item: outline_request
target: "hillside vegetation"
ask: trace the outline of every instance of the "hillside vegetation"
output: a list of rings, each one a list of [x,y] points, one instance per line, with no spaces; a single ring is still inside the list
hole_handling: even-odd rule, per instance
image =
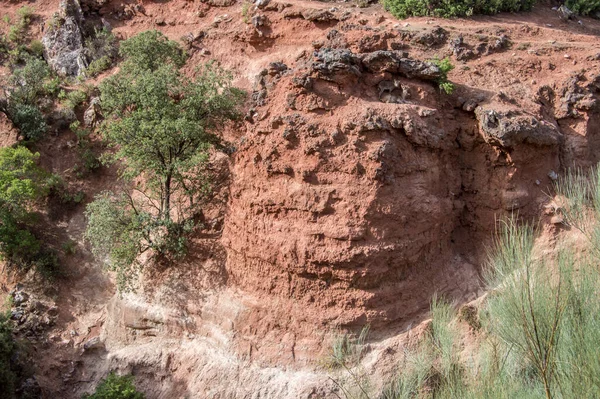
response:
[[[496,14],[502,12],[514,12],[529,11],[537,2],[537,0],[383,0],[384,7],[395,16],[402,19],[412,16],[425,16],[449,18],[458,17],[466,17],[481,14]],[[596,0],[567,0],[564,4],[574,12],[581,15],[593,15],[600,10],[600,2]]]

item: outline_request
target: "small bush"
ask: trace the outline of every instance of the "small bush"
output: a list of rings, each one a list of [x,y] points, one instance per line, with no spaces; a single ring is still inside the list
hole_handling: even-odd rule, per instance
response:
[[[107,56],[104,56],[100,58],[91,62],[86,70],[86,75],[89,77],[96,77],[101,73],[107,70],[112,66],[112,62],[111,58]]]
[[[21,265],[29,264],[40,251],[41,245],[34,235],[29,231],[28,226],[31,222],[30,204],[47,193],[45,174],[36,164],[39,154],[34,154],[24,147],[8,148],[0,148],[0,258]]]
[[[55,77],[50,80],[49,80],[45,83],[44,84],[43,89],[45,93],[51,96],[57,96],[61,89],[61,81],[59,77]]]
[[[586,15],[599,16],[596,14],[600,12],[600,0],[566,0],[565,4],[569,9],[578,14],[582,15]]]
[[[351,335],[346,333],[338,336],[333,343],[330,355],[326,362],[330,368],[347,367],[351,367],[359,363],[365,353],[365,342],[369,332],[369,327],[368,325],[363,328],[358,336]]]
[[[250,9],[252,5],[252,3],[246,2],[244,2],[242,6],[242,10],[241,13],[243,18],[243,22],[247,24],[250,23]]]
[[[16,44],[20,44],[24,42],[27,34],[27,30],[31,22],[33,14],[33,9],[27,6],[24,6],[16,11],[17,17],[15,24],[9,30],[8,38],[12,42]]]
[[[32,265],[34,266],[36,271],[40,273],[44,278],[52,280],[62,275],[62,272],[60,268],[60,263],[57,254],[53,251],[47,248],[43,248],[35,255],[32,261]]]
[[[10,118],[15,126],[19,129],[20,135],[27,140],[37,140],[43,136],[47,129],[47,125],[43,115],[39,109],[39,108],[33,105],[17,103],[17,104],[11,107],[10,114]]]
[[[75,90],[66,94],[66,98],[65,105],[68,108],[73,110],[87,100],[87,95],[84,91],[80,90]]]
[[[62,243],[61,248],[63,252],[67,255],[73,255],[76,253],[77,249],[77,243],[71,240]]]
[[[8,90],[11,101],[16,102],[31,104],[35,103],[39,96],[44,93],[44,86],[51,73],[50,69],[44,60],[30,56],[26,58],[25,65],[20,68],[14,70],[13,74],[9,77],[9,88]]]
[[[34,56],[40,58],[43,56],[44,48],[44,46],[41,41],[37,40],[32,40],[29,45],[29,52]]]
[[[455,87],[448,79],[448,73],[455,68],[448,57],[441,60],[437,58],[431,61],[432,63],[440,68],[442,75],[438,80],[438,85],[441,91],[442,91],[449,95],[453,93]]]
[[[86,40],[85,49],[87,55],[91,61],[86,71],[86,75],[89,77],[94,77],[111,67],[118,54],[117,38],[109,31],[105,29],[101,30],[96,30],[94,36]]]
[[[501,12],[517,12],[530,10],[537,0],[383,0],[384,7],[395,16],[402,19],[412,16],[427,16],[448,18],[470,16],[478,14],[495,14]]]
[[[93,394],[89,395],[84,395],[82,399],[144,399],[145,395],[137,390],[134,385],[132,376],[119,376],[114,373],[110,373],[98,386]]]

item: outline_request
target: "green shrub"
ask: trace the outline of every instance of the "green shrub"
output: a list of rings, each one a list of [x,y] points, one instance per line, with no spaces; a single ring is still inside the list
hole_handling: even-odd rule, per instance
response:
[[[28,104],[34,104],[40,95],[44,93],[44,86],[51,73],[50,69],[44,60],[30,56],[26,58],[25,65],[14,70],[12,75],[9,78],[9,86],[8,91],[11,101]]]
[[[530,10],[537,0],[383,0],[384,7],[395,16],[398,18],[406,18],[412,16],[428,16],[448,18],[470,16],[478,14],[495,14],[501,12],[514,12]]]
[[[125,59],[123,67],[126,69],[133,69],[141,71],[146,70],[150,70],[155,71],[166,63],[171,63],[177,68],[182,67],[185,63],[187,56],[178,43],[170,40],[161,33],[155,30],[151,30],[139,34],[121,43],[119,52]]]
[[[119,376],[114,373],[110,373],[98,386],[93,394],[89,395],[84,395],[82,399],[144,399],[145,395],[137,390],[134,385],[132,376]]]
[[[59,93],[61,89],[61,79],[57,76],[55,76],[55,77],[49,80],[45,83],[44,84],[43,89],[46,94],[52,96],[57,96]]]
[[[47,125],[43,115],[37,106],[19,103],[18,103],[10,107],[10,118],[19,131],[20,135],[26,140],[37,140],[43,136],[47,129]]]
[[[85,48],[86,54],[91,61],[86,70],[86,75],[89,77],[93,77],[110,68],[117,57],[118,53],[118,46],[116,37],[109,31],[105,29],[95,31],[93,37],[86,39]]]
[[[67,255],[72,255],[76,253],[77,249],[77,243],[71,240],[62,243],[61,246],[62,251]]]
[[[600,13],[600,0],[566,0],[565,4],[569,9],[578,14],[583,15],[590,15],[598,17],[597,13]]]
[[[0,148],[0,257],[11,262],[30,262],[40,250],[40,243],[28,229],[27,224],[30,219],[30,206],[34,201],[47,193],[46,180],[46,174],[35,164],[40,154],[34,154],[24,147]]]
[[[440,89],[442,91],[449,95],[453,93],[455,87],[448,79],[448,73],[454,69],[455,67],[451,62],[449,58],[447,57],[441,60],[437,58],[430,61],[430,62],[439,67],[442,75],[437,82]]]
[[[557,184],[560,201],[559,209],[571,226],[584,233],[588,240],[589,250],[582,251],[564,242],[557,243],[557,252],[552,256],[536,254],[534,229],[526,225],[519,227],[515,221],[503,222],[483,275],[488,285],[488,294],[480,312],[481,339],[466,359],[458,356],[457,344],[456,316],[451,308],[434,303],[432,307],[432,323],[428,333],[417,347],[408,351],[400,367],[400,374],[383,394],[384,399],[416,398],[600,398],[600,359],[597,354],[600,343],[600,271],[597,266],[600,253],[600,166],[590,173],[574,172],[569,174]]]
[[[14,25],[10,27],[8,37],[10,41],[16,44],[21,44],[26,41],[27,30],[31,22],[33,15],[33,9],[27,6],[24,6],[16,11],[17,17]]]
[[[87,67],[85,72],[87,76],[92,77],[96,77],[102,72],[109,69],[112,65],[112,61],[110,57],[104,56],[91,62]]]
[[[365,342],[369,332],[369,327],[368,325],[363,328],[358,336],[346,333],[340,335],[335,338],[329,357],[326,361],[326,365],[331,368],[351,367],[359,363],[362,359],[365,353]]]
[[[87,93],[81,90],[73,90],[75,91],[68,92],[65,97],[66,97],[65,106],[68,108],[73,110],[87,100]]]
[[[44,47],[44,46],[41,41],[37,40],[32,40],[29,45],[29,52],[34,56],[39,58],[43,57]]]

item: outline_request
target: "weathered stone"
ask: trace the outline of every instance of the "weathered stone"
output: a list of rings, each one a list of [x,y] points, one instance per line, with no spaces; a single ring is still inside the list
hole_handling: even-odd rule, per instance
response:
[[[575,13],[568,8],[567,6],[563,5],[562,5],[558,8],[557,12],[559,13],[559,18],[565,20],[577,19],[576,18]]]
[[[519,111],[506,111],[500,112],[482,107],[478,107],[475,111],[476,116],[479,122],[485,141],[491,144],[506,148],[514,148],[516,145],[524,143],[539,146],[553,146],[559,144],[562,136],[557,127],[549,122],[541,121],[530,115],[524,114]]]
[[[322,22],[337,21],[339,20],[334,14],[327,10],[317,9],[306,9],[301,12],[302,17],[307,20],[315,22]]]
[[[22,291],[17,291],[13,296],[13,303],[17,306],[19,306],[25,303],[29,300],[29,295],[26,293]]]
[[[364,67],[368,70],[375,73],[385,72],[396,73],[404,76],[408,78],[416,78],[424,80],[438,80],[441,76],[441,72],[438,66],[431,63],[402,57],[404,55],[403,52],[382,50],[360,55]]]
[[[93,337],[84,344],[84,349],[85,351],[89,351],[98,349],[102,349],[105,347],[103,342],[101,341],[99,337]]]
[[[288,69],[287,65],[282,62],[271,62],[268,67],[268,74],[271,75],[276,75],[280,74]]]
[[[255,6],[259,9],[262,9],[269,5],[269,4],[271,0],[255,0],[254,2]]]
[[[72,123],[78,119],[74,111],[68,108],[59,108],[50,113],[46,118],[46,122],[51,126],[57,131],[63,130],[69,127],[71,123]]]
[[[101,117],[100,99],[97,97],[95,97],[90,100],[90,104],[84,113],[83,119],[85,127],[94,127],[98,122]]]
[[[443,45],[446,41],[448,36],[448,32],[444,29],[440,27],[435,27],[434,29],[423,32],[419,34],[414,38],[414,42],[429,47],[434,47]]]
[[[344,72],[359,76],[361,75],[361,61],[359,56],[346,49],[336,49],[324,48],[315,53],[315,61],[312,65],[312,69],[320,74],[325,76],[332,75],[337,73]]]
[[[81,75],[87,66],[87,60],[84,53],[84,39],[82,34],[83,14],[80,6],[78,0],[62,0],[59,7],[59,12],[54,16],[56,23],[47,29],[42,39],[45,50],[44,55],[48,63],[59,75],[66,76],[76,76]]]

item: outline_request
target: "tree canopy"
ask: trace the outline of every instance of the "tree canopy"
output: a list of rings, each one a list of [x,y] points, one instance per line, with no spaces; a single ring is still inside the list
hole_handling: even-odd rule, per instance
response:
[[[4,258],[10,260],[26,260],[38,252],[41,245],[25,226],[29,216],[30,204],[48,191],[45,182],[45,173],[35,164],[40,154],[30,152],[27,148],[19,146],[15,148],[0,148],[0,255]]]
[[[100,86],[102,110],[106,118],[101,127],[101,132],[113,151],[104,158],[108,162],[118,162],[121,167],[121,177],[128,181],[140,178],[132,188],[119,195],[104,192],[88,209],[89,224],[87,234],[98,256],[105,257],[123,277],[130,274],[132,261],[141,253],[149,249],[158,254],[181,253],[185,246],[184,233],[191,230],[198,207],[209,190],[205,166],[211,146],[218,141],[216,133],[225,123],[239,117],[238,107],[244,93],[231,85],[232,75],[212,63],[200,67],[191,78],[180,71],[186,57],[178,44],[169,40],[159,32],[151,31],[142,33],[122,43],[120,52],[125,58],[120,72],[102,82]],[[127,236],[125,242],[117,238]]]

